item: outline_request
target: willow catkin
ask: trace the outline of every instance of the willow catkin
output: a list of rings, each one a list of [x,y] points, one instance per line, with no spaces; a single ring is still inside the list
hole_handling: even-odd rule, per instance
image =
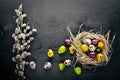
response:
[[[107,64],[110,58],[110,49],[111,49],[109,41],[109,37],[110,31],[107,31],[109,32],[105,35],[100,34],[92,32],[93,31],[89,32],[85,31],[80,33],[75,37],[73,35],[70,29],[68,28],[70,27],[67,28],[70,34],[70,38],[72,42],[72,44],[74,48],[76,51],[76,57],[78,62],[79,62],[84,66],[85,65],[100,66]],[[102,54],[104,55],[102,62],[98,62],[95,58],[90,58],[86,53],[82,51],[80,46],[82,45],[82,41],[85,39],[88,39],[86,38],[91,39],[96,39],[103,42],[105,46],[104,47],[102,50]]]

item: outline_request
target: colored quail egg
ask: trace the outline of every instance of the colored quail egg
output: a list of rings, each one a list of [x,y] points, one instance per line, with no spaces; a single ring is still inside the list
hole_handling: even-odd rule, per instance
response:
[[[101,51],[101,49],[100,48],[96,48],[95,52],[96,51],[98,53],[102,52]]]
[[[54,57],[54,53],[52,49],[49,49],[47,53],[47,56],[50,58]]]
[[[90,52],[89,54],[90,58],[95,58],[96,56],[96,52]]]
[[[70,39],[65,39],[64,44],[68,46],[72,45],[71,44],[71,43]]]
[[[80,75],[82,72],[81,68],[80,67],[76,67],[75,66],[74,71],[76,75]]]
[[[99,48],[103,48],[104,47],[104,43],[102,42],[98,42],[98,46]]]
[[[58,50],[58,54],[62,54],[66,52],[66,47],[64,46],[60,46]]]
[[[104,55],[102,53],[98,53],[97,56],[97,60],[99,63],[102,62]]]
[[[62,71],[63,71],[65,67],[64,63],[59,63],[59,70]]]
[[[75,50],[73,46],[71,45],[69,48],[69,52],[70,54],[74,54]]]
[[[89,48],[86,44],[82,44],[81,47],[81,49],[85,52],[86,52],[90,49]]]
[[[97,45],[99,41],[97,39],[93,39],[92,42],[92,44],[96,46]]]

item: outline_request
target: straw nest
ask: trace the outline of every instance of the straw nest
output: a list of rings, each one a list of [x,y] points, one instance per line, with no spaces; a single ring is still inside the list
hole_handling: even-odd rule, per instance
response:
[[[106,35],[103,35],[99,33],[96,33],[92,31],[84,31],[77,34],[76,37],[74,37],[70,29],[68,28],[70,27],[67,28],[70,34],[70,38],[72,42],[72,45],[76,51],[76,54],[77,62],[79,62],[84,66],[92,65],[92,66],[96,67],[106,65],[110,59],[111,49],[111,45],[115,37],[114,35],[112,42],[111,40],[111,44],[109,40],[110,31],[108,31]],[[81,45],[83,44],[82,41],[87,38],[92,39],[96,39],[103,42],[104,44],[104,48],[102,50],[103,58],[101,62],[98,62],[96,58],[90,58],[83,50],[82,52]]]

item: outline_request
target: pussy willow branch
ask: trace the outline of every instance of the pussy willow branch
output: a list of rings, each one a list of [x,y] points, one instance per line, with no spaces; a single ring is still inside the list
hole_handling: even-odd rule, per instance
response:
[[[28,52],[30,47],[30,43],[34,40],[34,36],[33,38],[32,35],[34,32],[37,32],[37,29],[33,27],[32,29],[29,25],[30,24],[25,23],[24,20],[27,16],[27,14],[23,13],[23,9],[22,5],[23,4],[19,5],[18,9],[15,9],[16,15],[17,17],[16,22],[17,28],[16,26],[15,31],[12,35],[13,40],[14,38],[15,44],[14,43],[13,48],[12,52],[14,53],[14,57],[12,59],[14,63],[15,61],[16,66],[15,73],[17,74],[18,78],[18,80],[22,80],[26,79],[25,74],[25,66],[29,64],[30,63],[26,61],[26,58],[32,54],[29,52]]]

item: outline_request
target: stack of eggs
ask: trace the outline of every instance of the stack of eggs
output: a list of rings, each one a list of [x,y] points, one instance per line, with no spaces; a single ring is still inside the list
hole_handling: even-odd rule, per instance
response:
[[[91,58],[93,58],[97,59],[97,62],[101,62],[103,60],[103,56],[102,52],[104,47],[104,43],[101,41],[97,39],[93,39],[85,38],[87,39],[83,39],[82,42],[81,46],[81,50],[85,53]]]

